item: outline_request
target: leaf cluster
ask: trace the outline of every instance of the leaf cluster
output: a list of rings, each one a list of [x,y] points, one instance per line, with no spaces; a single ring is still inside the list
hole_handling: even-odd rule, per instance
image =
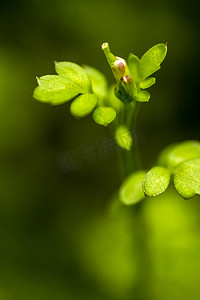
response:
[[[38,85],[34,91],[33,97],[39,101],[53,105],[59,105],[71,101],[70,111],[73,116],[77,118],[85,117],[91,113],[95,122],[101,125],[106,126],[114,121],[115,137],[117,144],[122,148],[128,151],[132,148],[132,137],[130,133],[131,123],[137,102],[148,102],[150,98],[150,93],[145,90],[153,85],[157,81],[151,75],[160,69],[161,65],[167,53],[167,48],[166,44],[161,43],[154,46],[147,51],[140,59],[135,55],[131,53],[128,58],[127,63],[123,58],[113,55],[110,51],[108,43],[103,43],[102,48],[116,80],[116,84],[108,88],[108,84],[104,75],[95,68],[88,66],[80,66],[71,62],[55,62],[55,69],[58,75],[47,75],[37,78]],[[170,180],[174,182],[174,185],[177,191],[183,198],[188,199],[192,197],[196,194],[200,195],[200,141],[187,141],[178,144],[169,146],[160,154],[157,164],[147,172],[142,170],[133,173],[125,179],[119,190],[119,195],[122,202],[127,205],[134,204],[140,201],[146,196],[156,196],[164,192],[169,186]]]
[[[38,84],[32,96],[39,101],[53,105],[59,105],[71,101],[70,111],[73,116],[77,118],[85,117],[93,111],[93,117],[96,123],[106,126],[114,120],[116,116],[116,112],[114,108],[110,107],[104,105],[105,99],[107,97],[108,93],[107,81],[103,74],[94,68],[88,66],[82,67],[74,63],[65,61],[63,62],[55,62],[55,68],[58,75],[47,75],[37,78]]]
[[[127,101],[132,101],[147,102],[150,97],[149,93],[145,90],[155,83],[155,78],[149,76],[160,68],[160,64],[164,60],[167,50],[166,44],[158,44],[150,49],[143,55],[141,59],[130,53],[128,60],[128,65],[125,69],[125,77],[121,76],[120,70],[116,69],[118,81],[116,87],[112,86],[108,89],[108,84],[106,78],[101,72],[94,68],[89,66],[80,66],[75,63],[66,61],[60,62],[55,62],[55,69],[58,75],[47,75],[37,78],[38,86],[34,89],[33,97],[39,101],[53,105],[60,105],[72,100],[70,111],[73,116],[77,118],[85,117],[91,113],[95,122],[98,124],[106,126],[115,120],[115,128],[119,125],[125,126],[123,118],[125,107],[124,99],[130,99]],[[108,56],[115,68],[118,68],[117,62],[126,64],[126,61],[115,56],[108,51]],[[127,149],[127,147],[119,143],[120,147]],[[120,139],[116,136],[117,144]]]
[[[124,204],[129,205],[134,204],[142,200],[146,196],[152,197],[153,196],[157,196],[166,191],[169,185],[171,179],[177,191],[184,199],[189,199],[196,195],[200,195],[200,142],[198,141],[189,140],[181,143],[169,146],[160,153],[158,160],[157,165],[153,167],[147,172],[144,170],[132,173],[122,184],[119,190],[120,199]]]
[[[115,94],[119,99],[125,103],[133,101],[144,102],[148,102],[150,98],[150,94],[146,89],[152,86],[157,80],[153,77],[150,76],[161,68],[161,64],[165,58],[167,51],[167,45],[162,43],[156,45],[149,49],[140,59],[135,55],[131,53],[128,58],[127,63],[124,59],[114,56],[110,51],[108,44],[104,43],[102,47],[104,51],[108,62],[113,72],[114,77],[117,81],[117,85],[115,89]]]

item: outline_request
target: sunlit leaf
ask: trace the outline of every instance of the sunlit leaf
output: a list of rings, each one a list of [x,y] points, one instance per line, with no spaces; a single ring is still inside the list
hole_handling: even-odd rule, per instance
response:
[[[178,192],[183,198],[187,199],[191,198],[196,194],[200,195],[200,158],[196,159],[195,159],[188,161],[183,162],[176,167],[174,173],[174,184]]]
[[[58,105],[66,102],[72,99],[82,92],[82,88],[73,81],[64,76],[52,75],[48,75],[38,78],[38,82],[39,86],[34,90],[33,97],[38,100],[42,102],[45,102],[54,105]]]
[[[140,62],[138,57],[135,55],[131,53],[130,52],[128,59],[128,65],[131,76],[137,81],[139,78],[139,66]]]
[[[62,62],[55,62],[55,67],[56,71],[59,75],[63,75],[67,77],[68,80],[74,82],[78,85],[79,85],[82,90],[82,93],[89,92],[90,92],[91,86],[90,80],[89,79],[84,69],[80,66],[76,64],[71,62],[64,61]]]
[[[166,44],[161,44],[163,43],[159,44],[158,44],[149,49],[142,57],[140,61],[140,72],[141,78],[145,79],[146,78],[155,72],[160,69],[160,65],[163,61],[167,53],[167,48]]]
[[[171,152],[175,147],[176,145],[177,147],[177,143],[174,143],[170,145],[165,148],[162,151],[158,158],[158,165],[160,165],[164,167],[168,167],[169,166],[168,162],[169,158],[169,156]]]
[[[140,88],[145,89],[149,88],[150,87],[154,84],[155,84],[156,80],[154,77],[149,77],[144,80],[140,82]]]
[[[70,107],[71,114],[76,117],[78,118],[83,117],[91,113],[95,107],[97,102],[97,96],[93,94],[84,94],[79,96],[72,102],[72,103]]]
[[[143,190],[145,194],[146,195],[151,197],[152,196],[156,196],[160,194],[166,190],[169,184],[170,180],[170,174],[168,170],[162,167],[158,166],[154,167],[148,171],[143,182]]]
[[[116,117],[116,112],[112,107],[108,107],[101,106],[97,107],[93,113],[93,118],[96,123],[102,125],[106,126],[113,121]]]
[[[129,205],[135,204],[142,200],[145,196],[143,192],[142,187],[143,180],[146,174],[146,172],[142,170],[142,171],[135,172],[128,176],[122,184],[119,190],[120,199],[124,204]]]
[[[130,150],[132,145],[132,137],[130,131],[125,126],[121,125],[117,127],[115,134],[115,138],[118,145],[122,148],[126,150]]]
[[[169,168],[173,168],[177,165],[184,161],[191,160],[191,159],[200,158],[200,142],[195,140],[188,140],[190,141],[185,141],[175,145],[171,145],[162,151],[160,156],[159,159],[159,164],[160,164]]]
[[[137,95],[135,98],[136,101],[141,102],[148,102],[150,98],[150,96],[149,92],[145,90],[141,90]]]
[[[84,66],[84,69],[91,81],[92,87],[93,92],[98,96],[99,100],[99,104],[103,104],[102,99],[103,99],[107,96],[108,92],[107,81],[105,77],[101,72],[94,68],[89,66]]]

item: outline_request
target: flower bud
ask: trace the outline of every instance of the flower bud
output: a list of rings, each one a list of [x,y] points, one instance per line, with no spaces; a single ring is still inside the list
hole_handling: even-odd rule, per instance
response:
[[[110,50],[108,43],[103,43],[102,45],[102,49],[104,52],[107,60],[112,70],[114,76],[117,81],[120,81],[122,77],[128,75],[128,67],[126,61],[122,58],[116,56],[111,53]]]
[[[119,99],[125,103],[132,101],[135,93],[135,83],[131,76],[129,75],[127,75],[122,77],[115,90],[115,94]]]
[[[129,75],[125,75],[127,76],[123,76],[121,79],[121,80],[123,83],[123,84],[127,85],[127,86],[133,82],[133,80],[131,76]]]

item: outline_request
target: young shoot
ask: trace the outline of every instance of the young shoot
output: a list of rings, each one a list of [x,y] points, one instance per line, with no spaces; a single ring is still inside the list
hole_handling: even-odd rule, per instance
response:
[[[188,141],[168,147],[159,156],[157,165],[151,168],[148,172],[139,168],[139,162],[137,146],[131,134],[131,130],[135,128],[137,111],[139,103],[150,101],[150,93],[146,90],[156,83],[156,78],[151,76],[161,68],[161,64],[165,59],[167,52],[167,45],[163,43],[157,44],[151,48],[140,58],[130,52],[127,60],[113,54],[110,50],[108,43],[103,43],[102,48],[112,72],[115,80],[115,84],[109,87],[105,76],[98,70],[89,66],[80,66],[75,63],[66,61],[62,62],[55,62],[55,68],[57,75],[47,75],[37,78],[38,85],[34,91],[33,96],[36,100],[53,105],[59,105],[71,101],[70,112],[76,118],[81,118],[90,115],[97,124],[107,126],[112,123],[111,129],[113,130],[116,142],[121,149],[126,173],[126,178],[122,183],[118,193],[120,201],[126,205],[136,204],[147,196],[151,197],[156,196],[166,191],[171,180],[173,181],[177,191],[183,198],[187,199],[192,197],[196,194],[200,195],[200,141]]]

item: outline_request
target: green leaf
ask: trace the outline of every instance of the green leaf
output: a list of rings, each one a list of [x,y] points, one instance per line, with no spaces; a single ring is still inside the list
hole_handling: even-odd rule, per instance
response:
[[[174,177],[174,184],[178,193],[184,198],[187,199],[191,198],[196,194],[200,195],[200,158],[192,160],[183,162],[175,168]]]
[[[190,141],[185,141],[181,143],[175,145],[171,145],[162,151],[160,156],[159,159],[159,164],[172,169],[173,168],[179,164],[184,161],[191,160],[196,158],[200,158],[200,142],[195,140],[188,140]]]
[[[128,65],[131,76],[137,81],[139,78],[139,68],[140,62],[139,58],[135,55],[131,53],[130,52],[128,59]]]
[[[154,84],[155,84],[156,80],[154,77],[149,77],[147,78],[141,82],[140,83],[140,88],[145,89],[149,88],[150,87]]]
[[[102,125],[106,126],[113,121],[116,117],[116,112],[112,107],[108,107],[101,106],[97,107],[93,113],[93,118],[96,123]]]
[[[91,84],[89,79],[84,69],[80,66],[76,64],[71,62],[64,61],[62,62],[55,62],[55,67],[56,71],[59,75],[63,75],[67,77],[68,80],[77,84],[81,89],[83,94],[91,91]]]
[[[107,97],[108,92],[107,81],[105,77],[101,72],[94,68],[89,66],[84,66],[84,69],[86,73],[91,81],[92,87],[92,91],[93,89],[94,94],[96,94],[100,101],[99,100],[99,105],[104,103],[103,102],[102,100]]]
[[[69,80],[68,78],[64,76],[52,75],[47,75],[41,77],[37,79],[38,81],[39,86],[34,90],[33,97],[38,100],[42,102],[48,103],[54,105],[58,105],[66,102],[74,98],[79,94],[82,92],[82,88],[73,81]]]
[[[93,94],[85,94],[78,96],[72,103],[70,107],[71,114],[76,117],[79,118],[83,117],[91,113],[94,108],[95,108],[97,101],[97,96]]]
[[[152,196],[156,196],[160,194],[166,190],[169,184],[170,180],[170,172],[166,169],[162,167],[158,166],[156,166],[149,170],[146,175],[143,182],[143,190],[145,194],[146,195],[151,197]]]
[[[139,92],[135,98],[136,101],[141,102],[148,102],[150,98],[150,95],[148,91],[143,90]]]
[[[169,156],[171,152],[175,147],[177,144],[178,143],[174,143],[168,146],[163,150],[162,151],[158,158],[158,165],[160,165],[164,167],[167,167],[168,169],[169,165],[168,162]]]
[[[128,176],[122,184],[119,190],[119,192],[120,200],[126,205],[130,205],[135,204],[142,200],[145,196],[143,192],[142,187],[143,180],[146,174],[146,172],[142,170],[142,171],[135,172]]]
[[[125,126],[121,125],[117,127],[115,134],[115,138],[118,145],[122,148],[126,150],[130,150],[132,145],[132,137],[130,131]]]
[[[163,61],[167,53],[167,48],[166,44],[161,44],[158,44],[149,49],[142,57],[140,61],[140,72],[141,78],[145,79],[145,78],[149,76],[155,72],[160,69],[160,65]]]

